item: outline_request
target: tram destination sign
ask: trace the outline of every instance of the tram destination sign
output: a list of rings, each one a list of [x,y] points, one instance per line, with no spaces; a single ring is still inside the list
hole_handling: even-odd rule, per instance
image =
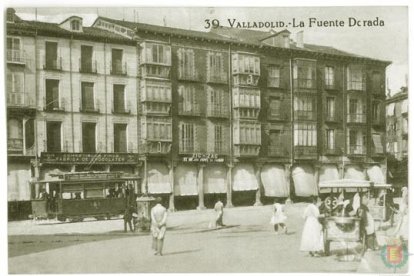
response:
[[[138,155],[134,154],[122,153],[69,153],[51,153],[41,152],[40,162],[44,164],[138,164]]]
[[[209,163],[224,163],[225,161],[224,157],[222,157],[217,154],[212,153],[210,154],[205,154],[195,153],[190,156],[183,157],[183,162],[190,162]]]

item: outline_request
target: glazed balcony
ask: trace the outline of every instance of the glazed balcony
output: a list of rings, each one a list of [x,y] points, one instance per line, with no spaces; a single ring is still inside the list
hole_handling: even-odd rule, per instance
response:
[[[234,156],[239,157],[251,157],[258,156],[261,147],[260,145],[252,144],[237,144],[233,146],[234,154]]]
[[[161,154],[166,154],[170,153],[172,144],[171,141],[147,141],[142,144],[140,144],[139,149],[139,153],[150,154],[156,154],[154,155]]]
[[[22,108],[28,108],[32,109],[36,108],[35,102],[33,98],[29,94],[25,93],[16,93],[11,92],[7,93],[7,107]]]
[[[347,153],[349,155],[365,155],[366,153],[366,146],[364,145],[349,145]]]
[[[22,65],[26,65],[26,55],[24,51],[22,50],[7,49],[7,63],[12,64]]]
[[[197,116],[197,117],[202,115],[201,109],[199,104],[195,103],[190,106],[183,107],[185,106],[181,103],[180,103],[178,107],[178,114],[182,116]]]

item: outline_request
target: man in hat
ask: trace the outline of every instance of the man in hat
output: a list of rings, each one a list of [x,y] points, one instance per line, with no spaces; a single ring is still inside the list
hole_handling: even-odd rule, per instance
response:
[[[130,205],[130,206],[126,208],[124,215],[124,232],[127,232],[127,225],[128,225],[131,232],[135,232],[134,231],[132,226],[133,214],[135,211],[135,207],[132,205]]]
[[[155,255],[163,256],[162,255],[163,244],[166,230],[167,211],[165,207],[161,205],[161,198],[157,197],[159,198],[156,198],[156,204],[151,210],[151,230],[153,239],[152,242],[152,247],[155,251]]]

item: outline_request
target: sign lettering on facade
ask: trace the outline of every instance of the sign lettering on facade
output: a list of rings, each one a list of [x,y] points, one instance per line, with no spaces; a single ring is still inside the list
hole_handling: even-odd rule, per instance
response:
[[[89,163],[96,164],[138,164],[138,157],[136,154],[118,153],[98,153],[94,154],[90,153],[51,153],[41,152],[40,162],[46,164],[46,163],[61,164],[91,164]]]
[[[183,158],[183,162],[191,162],[210,163],[224,163],[225,161],[224,157],[219,157],[219,155],[214,153],[209,154],[195,153],[190,156],[184,157]]]

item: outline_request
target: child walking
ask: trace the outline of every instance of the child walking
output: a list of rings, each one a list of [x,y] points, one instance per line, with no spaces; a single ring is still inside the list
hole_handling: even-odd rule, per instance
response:
[[[284,213],[283,209],[283,205],[279,204],[280,203],[275,203],[273,206],[273,212],[274,212],[270,223],[274,225],[274,231],[278,233],[279,233],[279,229],[280,230],[284,231],[285,235],[287,232],[287,227],[285,223],[287,217]]]

